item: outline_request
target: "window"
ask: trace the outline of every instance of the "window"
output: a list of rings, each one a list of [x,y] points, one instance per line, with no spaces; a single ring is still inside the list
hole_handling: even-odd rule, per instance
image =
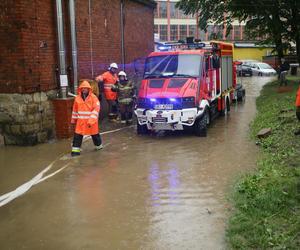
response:
[[[244,30],[245,32],[244,26],[241,26],[241,40],[245,40],[245,35]]]
[[[145,66],[145,77],[162,77],[166,76],[171,77],[176,77],[193,76],[197,77],[200,75],[200,71],[202,59],[201,55],[195,55],[191,54],[189,55],[181,54],[179,55],[167,55],[151,57],[147,58]]]
[[[235,25],[234,28],[234,40],[240,40],[241,33],[240,29],[242,27],[238,25]]]
[[[180,9],[178,9],[178,18],[184,18],[184,16],[185,16],[183,11]]]
[[[174,2],[170,2],[170,17],[173,18],[177,18],[177,11],[175,7],[176,3]]]
[[[171,32],[170,36],[170,40],[173,41],[177,41],[178,39],[178,25],[170,25],[170,32]]]
[[[178,11],[178,18],[183,19],[191,19],[194,17],[191,15],[186,15],[183,13],[185,12],[179,9],[177,9]]]
[[[205,41],[206,39],[206,32],[203,30],[199,29],[199,39],[201,39],[201,41]]]
[[[224,29],[222,25],[209,25],[208,30],[207,28],[208,32],[208,39],[213,40],[223,40],[223,35]]]
[[[189,36],[192,37],[196,37],[196,25],[190,25],[189,28]]]
[[[160,40],[162,41],[166,41],[168,40],[167,33],[167,25],[162,25],[158,26],[160,27]]]
[[[160,16],[158,17],[163,18],[167,18],[167,2],[160,2],[159,6],[160,12]]]
[[[257,64],[260,69],[273,69],[270,65],[263,63],[259,63]]]
[[[154,33],[156,34],[160,33],[158,31],[158,25],[154,25]]]
[[[212,25],[208,25],[207,29],[208,39],[211,40],[214,35],[214,26]]]
[[[185,25],[181,25],[179,26],[180,30],[180,35],[179,40],[184,40],[185,42],[187,35],[187,26]]]
[[[223,38],[223,27],[222,25],[219,25],[215,26],[215,39],[220,40],[224,39]]]
[[[226,36],[226,40],[232,40],[232,38],[233,30],[231,29],[229,34]]]
[[[162,88],[164,83],[164,80],[162,79],[153,79],[150,81],[149,88]]]
[[[185,79],[180,79],[172,78],[169,83],[168,88],[181,88],[187,81],[186,77]]]

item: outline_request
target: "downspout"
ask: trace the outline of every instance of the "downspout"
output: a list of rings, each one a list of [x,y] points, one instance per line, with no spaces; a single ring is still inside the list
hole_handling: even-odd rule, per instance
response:
[[[59,62],[60,88],[60,95],[63,99],[67,97],[67,90],[68,84],[66,79],[62,79],[67,77],[66,70],[65,52],[64,33],[63,17],[62,8],[62,1],[60,0],[56,0],[56,5],[57,25],[58,42],[59,58]]]
[[[71,38],[72,56],[73,75],[73,93],[77,93],[78,83],[78,71],[77,54],[77,50],[76,33],[76,29],[75,10],[75,0],[69,0],[69,10],[70,22]]]
[[[89,5],[88,9],[89,21],[89,27],[90,43],[90,58],[91,68],[92,78],[94,78],[94,70],[93,53],[93,38],[92,21],[92,5],[91,0],[88,1],[88,7]]]
[[[124,28],[124,0],[121,0],[120,11],[120,18],[121,34],[121,48],[122,64],[122,68],[125,72],[125,51],[124,30],[125,26]]]

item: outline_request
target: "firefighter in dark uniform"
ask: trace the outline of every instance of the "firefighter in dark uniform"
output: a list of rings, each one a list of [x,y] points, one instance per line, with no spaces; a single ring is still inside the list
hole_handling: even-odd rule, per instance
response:
[[[118,94],[118,102],[120,111],[121,119],[121,123],[126,124],[124,123],[128,124],[132,123],[133,110],[133,106],[135,95],[135,89],[134,84],[130,81],[128,81],[126,73],[124,71],[120,71],[118,75],[119,79],[118,83],[112,87],[112,91],[119,93]]]

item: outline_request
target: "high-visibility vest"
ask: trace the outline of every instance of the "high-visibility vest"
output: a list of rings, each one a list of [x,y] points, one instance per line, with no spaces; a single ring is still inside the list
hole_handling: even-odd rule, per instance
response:
[[[100,103],[98,99],[92,92],[90,84],[85,80],[78,89],[78,94],[74,100],[72,116],[72,123],[76,122],[75,133],[82,135],[94,135],[99,133],[98,117],[100,110]],[[82,88],[89,88],[89,93],[85,100],[82,97]]]

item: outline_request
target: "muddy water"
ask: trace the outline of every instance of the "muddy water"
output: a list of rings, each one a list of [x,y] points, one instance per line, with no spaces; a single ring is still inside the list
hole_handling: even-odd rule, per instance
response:
[[[94,152],[90,141],[85,144],[82,156],[71,160],[71,165],[63,172],[33,188],[26,194],[0,209],[0,249],[7,249],[214,249],[222,249],[226,247],[224,238],[229,206],[226,195],[231,184],[238,175],[254,167],[258,150],[248,138],[249,123],[255,115],[255,99],[262,85],[270,80],[270,78],[242,78],[248,95],[245,104],[233,105],[229,116],[215,120],[209,129],[207,138],[199,138],[187,133],[175,133],[140,137],[135,135],[134,129],[103,136],[105,147],[102,152]],[[5,155],[1,150],[0,155],[7,167],[1,166],[1,195],[13,184],[28,180],[27,176],[38,169],[38,166],[49,161],[49,156],[42,162],[44,154],[50,154],[53,158],[68,147],[64,144],[56,147],[48,146],[48,152],[42,147],[35,150],[30,161],[25,157],[22,164],[13,155],[17,152],[21,155],[22,149],[6,149]],[[15,173],[9,170],[19,165]],[[68,160],[59,164],[64,165]]]

